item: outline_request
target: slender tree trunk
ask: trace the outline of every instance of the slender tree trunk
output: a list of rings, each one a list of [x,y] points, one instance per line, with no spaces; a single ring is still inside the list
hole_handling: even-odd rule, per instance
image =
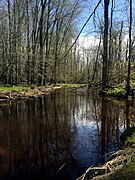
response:
[[[132,38],[131,40],[132,32],[132,0],[130,0],[130,17],[129,32],[129,52],[128,67],[128,71],[127,80],[126,89],[127,97],[130,93],[130,81],[131,67],[131,60],[132,46]]]
[[[12,84],[13,73],[13,69],[11,64],[12,62],[12,51],[11,53],[12,49],[11,51],[12,47],[12,44],[11,39],[12,29],[11,31],[12,27],[11,14],[11,5],[10,0],[8,0],[8,17],[9,25],[8,23],[9,28],[8,26],[8,31],[9,35],[8,33],[9,39],[9,62],[10,66],[9,73],[9,79],[8,83],[11,84]]]
[[[47,62],[49,59],[49,34],[50,20],[50,16],[51,8],[50,10],[51,0],[48,0],[48,3],[47,16],[46,30],[45,41],[46,39],[45,47],[45,51],[46,57],[45,55],[44,69],[44,86],[46,84],[47,78]]]
[[[58,10],[60,9],[58,9],[60,5],[60,0],[58,0],[58,6],[56,10],[56,14],[55,18],[56,24],[56,33],[55,37],[56,35],[55,42],[55,48],[54,59],[55,57],[54,62],[54,72],[53,76],[54,74],[53,83],[56,84],[57,80],[57,73],[58,59],[58,49],[59,35],[59,23],[60,23],[58,19],[58,13],[59,15]]]
[[[113,23],[113,19],[114,5],[114,0],[112,0],[111,9],[110,25],[109,36],[109,52],[108,67],[108,77],[111,78],[111,70],[113,59],[113,51],[112,53],[113,41],[112,33]]]
[[[30,73],[31,75],[30,71],[29,66],[30,68],[30,39],[29,35],[30,37],[29,23],[29,0],[26,0],[26,12],[27,16],[26,14],[27,29],[27,60],[26,65],[27,79],[27,84],[31,83],[30,82]]]
[[[38,34],[37,31],[38,27],[37,29],[38,25],[38,0],[36,0],[34,7],[34,9],[32,13],[33,19],[33,24],[32,29],[33,27],[32,34],[32,62],[31,64],[33,69],[31,73],[31,84],[35,84],[36,80],[36,74],[35,76],[36,66],[36,50],[37,38]]]
[[[104,0],[104,31],[103,46],[103,62],[102,77],[102,88],[106,87],[108,83],[108,12],[109,0]]]
[[[43,27],[44,15],[46,4],[46,0],[45,1],[41,0],[41,13],[39,25],[39,40],[40,48],[39,57],[40,55],[39,59],[40,57],[39,72],[38,85],[43,85],[44,72],[44,68],[43,55]]]
[[[122,46],[122,34],[123,26],[123,22],[122,20],[121,27],[119,38],[119,45],[118,58],[118,72],[119,76],[118,79],[118,83],[120,83],[120,81],[121,73],[120,75],[121,69],[121,60]]]
[[[18,59],[17,54],[17,40],[18,36],[17,31],[17,20],[16,22],[17,16],[17,3],[18,5],[17,0],[14,0],[14,25],[13,30],[14,28],[13,43],[13,53],[14,53],[13,57],[15,65],[15,67],[13,69],[15,78],[13,78],[13,84],[14,82],[16,86],[18,83],[18,66],[17,57]]]
[[[92,82],[91,80],[92,84],[95,78],[95,76],[98,70],[98,62],[99,54],[101,43],[101,35],[100,37],[99,44],[97,52],[95,66],[94,67],[94,71],[92,77]]]

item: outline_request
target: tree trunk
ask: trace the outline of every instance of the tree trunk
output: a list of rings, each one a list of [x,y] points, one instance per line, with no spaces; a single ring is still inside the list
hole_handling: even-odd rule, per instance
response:
[[[103,62],[102,77],[102,88],[106,87],[108,83],[108,12],[109,0],[104,0],[104,30],[103,45]]]
[[[114,1],[112,0],[111,9],[110,25],[109,36],[109,52],[108,67],[108,77],[110,80],[111,76],[111,70],[113,59],[113,49],[112,51],[113,47],[113,38],[112,33],[113,23],[113,19],[114,5]]]
[[[118,79],[118,83],[120,83],[120,81],[121,73],[120,75],[121,69],[121,64],[122,64],[121,60],[122,46],[122,34],[123,26],[123,22],[122,20],[121,27],[119,38],[119,45],[118,58],[118,75],[119,73]]]
[[[30,68],[30,40],[29,33],[30,35],[29,22],[29,0],[26,0],[26,15],[27,13],[26,17],[27,31],[27,59],[26,66],[27,80],[27,84],[31,83],[30,82],[30,73],[31,75],[30,71],[29,66]]]
[[[132,46],[132,42],[131,38],[132,34],[132,0],[130,0],[130,17],[129,32],[129,52],[128,67],[128,73],[127,78],[126,91],[127,97],[130,93],[130,81],[131,67],[131,60]]]
[[[11,16],[11,7],[10,0],[8,0],[8,20],[9,22],[8,27],[9,25],[8,29],[9,43],[9,62],[8,63],[10,64],[9,75],[9,79],[8,83],[11,84],[12,84],[13,74],[13,69],[11,64],[12,62],[12,57],[11,48],[12,50],[11,36],[12,32],[11,34],[12,30],[11,32],[12,27]]]

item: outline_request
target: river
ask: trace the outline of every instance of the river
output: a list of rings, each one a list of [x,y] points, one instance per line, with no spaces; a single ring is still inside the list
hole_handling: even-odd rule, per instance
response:
[[[41,96],[36,98],[27,99],[8,103],[10,104],[0,104],[0,180],[31,180],[35,179],[44,180],[56,179],[63,180],[74,180],[85,172],[88,167],[102,163],[113,153],[117,151],[120,147],[120,135],[128,126],[135,124],[134,116],[135,112],[134,103],[126,101],[109,100],[109,99],[103,97],[99,97],[96,90],[91,90],[87,91],[86,89],[72,90],[66,90],[62,89],[50,94]]]

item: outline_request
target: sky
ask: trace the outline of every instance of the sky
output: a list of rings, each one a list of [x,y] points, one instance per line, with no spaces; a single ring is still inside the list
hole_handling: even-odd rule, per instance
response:
[[[99,18],[102,22],[101,24],[103,24],[103,6],[104,6],[103,3],[104,0],[102,0],[102,1],[97,10],[95,16],[92,17],[84,29],[80,36],[79,41],[81,45],[85,48],[90,46],[94,44],[99,44],[100,28],[99,29],[100,23],[99,25]],[[124,21],[124,29],[127,29],[127,32],[124,33],[127,33],[128,31],[128,26],[129,8],[129,0],[114,0],[114,6],[115,4],[114,13],[114,18],[113,22],[115,26],[116,29],[120,29],[121,20],[122,21]],[[77,25],[78,33],[82,27],[91,13],[92,13],[99,0],[82,0],[82,12],[81,15],[80,13],[77,21]],[[133,16],[135,13],[135,1],[133,1]],[[111,0],[110,0],[109,13],[110,15],[111,4]],[[0,0],[1,4],[2,3],[6,2],[6,0]],[[135,22],[135,19],[133,19],[133,22]],[[93,23],[94,22],[96,23]]]
[[[95,17],[92,17],[85,28],[84,29],[79,38],[79,41],[84,48],[91,46],[93,44],[98,44],[99,42],[99,37],[100,33],[99,32],[100,30],[99,25],[100,27],[99,20],[100,19],[102,23],[100,24],[103,24],[104,11],[103,10],[103,0],[102,1],[98,8],[96,12]],[[122,20],[123,21],[124,27],[123,27],[125,35],[125,39],[127,39],[128,28],[129,20],[129,0],[114,0],[114,11],[113,24],[115,27],[115,29],[119,30],[121,25]],[[81,14],[79,18],[78,29],[78,30],[81,29],[81,28],[86,21],[89,16],[95,7],[99,0],[85,0],[83,4],[83,9]],[[133,24],[135,21],[134,15],[135,9],[135,3],[133,0]],[[111,0],[110,0],[109,11],[109,15],[110,17],[111,5]],[[133,28],[133,32],[135,31]],[[93,23],[94,21],[95,23],[95,24]]]

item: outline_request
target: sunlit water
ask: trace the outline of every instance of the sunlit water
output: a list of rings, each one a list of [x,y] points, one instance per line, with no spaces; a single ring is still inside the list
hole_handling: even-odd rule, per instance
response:
[[[73,91],[65,90],[60,90],[52,94],[30,99],[0,105],[0,179],[3,180],[25,180],[40,179],[38,180],[63,179],[74,180],[81,175],[88,167],[102,163],[114,152],[118,150],[120,145],[119,138],[121,133],[129,126],[133,124],[134,114],[135,109],[133,104],[128,102],[113,102],[104,98],[99,97],[95,91],[77,90]]]

